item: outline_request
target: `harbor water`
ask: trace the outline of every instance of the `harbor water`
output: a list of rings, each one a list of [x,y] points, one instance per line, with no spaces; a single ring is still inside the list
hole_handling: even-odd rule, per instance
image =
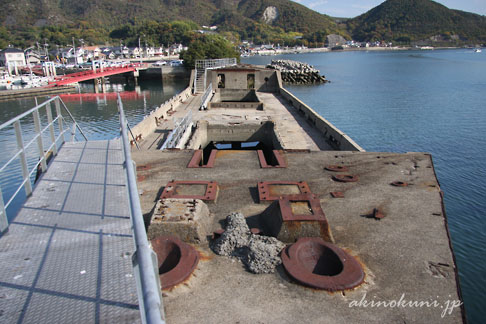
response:
[[[271,56],[257,56],[245,59],[243,63],[268,64],[273,59],[289,59],[308,63],[322,72],[331,83],[314,86],[286,86],[289,90],[369,152],[431,152],[438,179],[444,194],[447,217],[458,268],[467,317],[470,323],[483,323],[486,313],[486,186],[484,179],[486,172],[486,53],[475,53],[471,48],[458,50],[341,52]],[[424,292],[425,299],[429,293]]]
[[[439,182],[444,193],[448,222],[460,276],[460,282],[469,323],[481,323],[486,316],[486,202],[486,184],[482,179],[486,173],[486,146],[484,142],[486,134],[486,53],[475,53],[467,48],[458,50],[341,52],[283,55],[275,56],[258,56],[242,59],[243,63],[268,64],[273,59],[290,59],[311,64],[325,75],[331,83],[312,86],[286,86],[291,92],[348,135],[368,152],[431,152]],[[81,97],[64,101],[90,140],[118,137],[119,127],[116,102],[111,99],[86,100]],[[184,88],[188,84],[185,80],[173,83],[143,82],[136,89],[134,85],[112,84],[111,91],[121,91],[138,92],[134,98],[124,100],[125,113],[131,126],[142,120],[146,113]],[[0,124],[34,106],[34,99],[0,102]],[[8,155],[17,148],[13,131],[0,131],[0,162],[4,162]],[[19,178],[9,176],[8,171],[0,176],[1,184],[5,197]],[[82,87],[82,92],[92,92],[92,86],[88,85]],[[14,213],[20,201],[11,208]],[[424,292],[424,298],[429,298],[428,292]],[[405,296],[410,299],[422,296]]]

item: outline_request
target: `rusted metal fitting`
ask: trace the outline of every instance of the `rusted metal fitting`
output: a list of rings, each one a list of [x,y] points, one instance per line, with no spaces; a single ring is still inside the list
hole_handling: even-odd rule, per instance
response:
[[[332,176],[332,178],[334,181],[343,182],[357,182],[359,179],[360,178],[356,175],[347,175],[349,174],[344,175],[338,174],[340,175],[336,175]]]
[[[349,171],[348,167],[347,166],[339,165],[329,165],[325,167],[325,171],[326,170],[334,172],[345,172]]]
[[[258,185],[259,201],[273,201],[278,199],[283,196],[303,194],[310,194],[311,191],[308,185],[305,181],[296,182],[284,181],[266,181],[262,182],[259,182]]]
[[[186,280],[192,273],[195,269],[199,261],[199,255],[195,248],[190,245],[183,242],[176,237],[170,236],[161,236],[152,240],[151,243],[154,251],[157,255],[159,271],[159,275],[162,289],[170,288]]]
[[[148,170],[152,168],[151,164],[148,164],[144,165],[137,165],[136,167],[136,171],[144,171]]]
[[[408,183],[406,182],[399,181],[395,181],[391,183],[390,184],[390,185],[398,187],[404,187],[408,186]]]
[[[377,208],[374,208],[373,211],[373,217],[376,219],[383,219],[385,217],[384,213]]]
[[[216,201],[219,190],[218,183],[214,181],[177,181],[172,180],[165,187],[159,199],[175,198],[173,199],[198,199],[208,201]],[[206,189],[203,195],[197,194],[178,194],[178,186],[190,186],[192,185],[205,185]]]
[[[333,198],[344,198],[344,193],[339,191],[335,192],[332,192],[330,193]]]
[[[314,288],[335,291],[351,289],[361,284],[364,280],[364,272],[361,265],[354,257],[335,245],[316,237],[300,238],[297,242],[282,250],[281,255],[284,268],[290,276],[302,284]]]

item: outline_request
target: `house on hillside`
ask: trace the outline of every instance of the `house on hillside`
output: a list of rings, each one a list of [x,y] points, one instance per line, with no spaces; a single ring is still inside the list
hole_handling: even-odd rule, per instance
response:
[[[141,56],[140,55],[144,52],[143,51],[141,48],[137,47],[131,47],[130,50],[130,57],[136,58]]]
[[[160,47],[155,47],[154,50],[154,55],[156,56],[160,56],[164,55],[164,50],[163,46],[158,46]]]
[[[119,47],[115,47],[115,53],[117,57],[126,58],[130,57],[130,50],[127,46],[123,46],[123,45]]]
[[[145,47],[145,57],[151,57],[155,56],[155,48],[153,47]]]
[[[0,51],[0,66],[12,67],[16,66],[17,67],[21,67],[26,66],[26,61],[24,52],[25,51],[10,47]]]
[[[69,48],[62,49],[60,53],[63,61],[67,64],[73,64],[75,65],[80,64],[84,62],[83,57],[84,52],[83,48],[79,47],[80,48],[71,48],[73,47]]]
[[[86,58],[97,59],[101,58],[100,57],[101,49],[97,46],[86,46],[84,47],[83,48],[85,53]]]
[[[103,52],[103,55],[104,53],[106,59],[110,59],[112,60],[116,58],[117,57],[115,52],[114,51],[110,51],[108,52]]]

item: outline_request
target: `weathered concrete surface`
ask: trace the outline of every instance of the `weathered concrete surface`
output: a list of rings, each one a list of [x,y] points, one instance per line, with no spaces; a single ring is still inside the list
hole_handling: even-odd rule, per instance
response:
[[[461,322],[461,311],[456,307],[450,315],[441,316],[447,305],[458,299],[454,263],[448,235],[440,191],[434,172],[430,155],[422,153],[399,154],[355,152],[285,152],[288,167],[283,169],[260,169],[256,151],[227,151],[217,157],[214,168],[186,169],[194,151],[144,152],[132,152],[137,165],[151,164],[152,168],[138,173],[146,177],[139,184],[143,211],[149,213],[163,187],[171,180],[216,180],[220,187],[218,202],[207,206],[214,216],[211,231],[221,228],[223,219],[232,212],[243,212],[251,227],[261,227],[260,214],[269,206],[258,201],[257,181],[306,181],[310,189],[318,198],[332,230],[336,245],[346,250],[362,262],[366,274],[365,283],[352,291],[332,294],[303,287],[291,281],[279,266],[276,274],[253,275],[238,262],[214,255],[206,243],[198,246],[204,258],[190,281],[170,292],[164,300],[168,323],[222,323],[301,323],[454,323]],[[437,306],[425,307],[357,307],[360,301],[388,302],[401,299],[407,301],[437,301]],[[337,173],[325,170],[325,165],[348,165],[350,174],[359,176],[359,181],[352,183],[334,182],[331,176]],[[379,209],[385,216],[381,221],[371,217],[374,208]],[[394,181],[409,182],[407,187],[394,187],[389,184]],[[330,192],[343,191],[344,198],[331,198]]]
[[[211,220],[211,216],[206,204],[202,200],[196,199],[162,199],[156,202],[147,233],[148,239],[151,240],[158,236],[169,235],[175,235],[185,242],[194,243],[198,243],[206,241],[209,231]]]
[[[138,144],[145,150],[156,150],[164,141],[174,126],[174,121],[183,118],[188,112],[192,111],[194,121],[198,121],[198,128],[188,142],[188,148],[199,149],[200,143],[214,140],[207,137],[207,126],[202,126],[205,122],[213,127],[225,128],[225,132],[232,133],[232,138],[238,138],[238,126],[254,125],[257,129],[263,122],[272,121],[275,125],[275,132],[283,148],[288,149],[327,150],[334,150],[326,137],[311,123],[278,94],[258,92],[258,96],[264,104],[264,110],[246,109],[238,108],[234,109],[222,108],[199,111],[200,95],[194,96],[185,92],[177,96],[175,102],[162,105],[160,109],[145,119],[133,129],[135,136],[142,134],[142,141]],[[158,126],[156,123],[155,116],[160,122]],[[171,110],[170,116],[166,113]]]

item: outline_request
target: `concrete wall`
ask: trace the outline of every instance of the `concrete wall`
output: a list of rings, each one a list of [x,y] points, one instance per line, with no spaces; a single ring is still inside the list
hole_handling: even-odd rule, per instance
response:
[[[263,109],[263,104],[258,102],[211,102],[209,105],[209,109],[216,108],[241,109],[264,110]]]
[[[162,77],[165,81],[165,79],[182,78],[189,78],[191,73],[191,70],[181,66],[179,67],[166,66],[162,66],[161,68],[162,72]]]
[[[246,102],[258,102],[259,100],[256,94],[255,90],[239,89],[216,89],[216,92],[219,93],[219,100],[217,101],[226,101],[233,102],[237,101]]]
[[[208,70],[206,88],[211,81],[214,89],[218,89],[218,74],[225,74],[225,89],[248,89],[247,79],[249,74],[255,74],[254,89],[258,91],[273,92],[278,92],[278,81],[276,71],[272,70],[244,69],[234,70],[221,68],[217,70]]]
[[[296,109],[319,130],[329,143],[332,143],[336,149],[344,151],[358,151],[363,152],[366,151],[362,148],[349,137],[338,129],[328,121],[315,112],[315,111],[300,100],[287,90],[283,88],[280,88],[280,94],[285,99]]]
[[[172,110],[176,110],[180,103],[188,98],[191,94],[191,87],[187,87],[187,88],[164,103],[158,108],[149,115],[145,117],[146,118],[132,128],[132,132],[136,138],[137,137],[141,136],[142,139],[147,137],[149,134],[153,133],[157,126],[156,119],[165,119],[168,117],[167,112],[172,109]]]
[[[250,142],[257,141],[261,142],[268,147],[272,147],[274,149],[282,149],[281,145],[276,136],[274,129],[274,125],[272,122],[258,123],[246,123],[239,125],[228,126],[227,124],[210,124],[206,121],[201,121],[193,135],[187,149],[204,149],[211,141],[215,142],[232,141]]]

